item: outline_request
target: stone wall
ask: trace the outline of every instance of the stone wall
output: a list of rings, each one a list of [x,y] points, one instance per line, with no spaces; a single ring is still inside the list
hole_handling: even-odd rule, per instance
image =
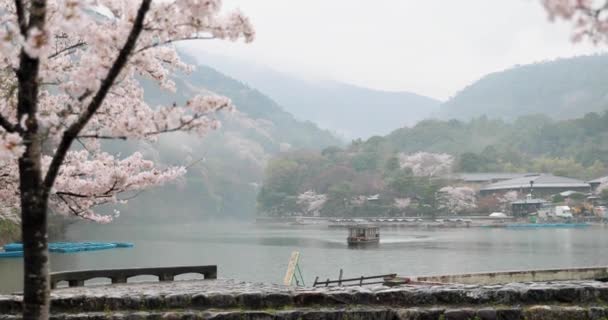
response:
[[[369,288],[354,287],[336,288],[292,288],[275,285],[247,283],[228,280],[204,280],[157,283],[146,283],[59,289],[52,292],[52,319],[118,319],[324,319],[347,320],[355,319],[410,320],[439,319],[443,320],[458,319],[488,320],[493,319],[543,320],[547,319],[574,320],[608,320],[608,284],[593,281],[583,282],[516,283],[499,286],[463,285],[451,285],[431,286],[413,285],[391,288],[381,286]],[[20,296],[0,296],[0,320],[18,320],[21,306]]]

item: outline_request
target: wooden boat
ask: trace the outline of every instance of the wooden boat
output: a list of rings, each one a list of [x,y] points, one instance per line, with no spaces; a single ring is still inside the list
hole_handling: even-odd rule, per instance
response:
[[[349,234],[347,240],[348,245],[356,245],[375,244],[379,243],[380,236],[379,227],[372,225],[353,225],[349,227]]]

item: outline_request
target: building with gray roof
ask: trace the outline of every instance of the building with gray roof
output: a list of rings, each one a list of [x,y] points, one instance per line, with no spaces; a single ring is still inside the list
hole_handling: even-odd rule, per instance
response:
[[[471,182],[475,183],[478,182],[491,183],[506,180],[522,177],[532,173],[514,173],[492,172],[480,172],[478,173],[455,173],[450,176],[451,179],[458,180],[465,182]]]
[[[548,174],[533,174],[516,178],[488,184],[480,188],[480,195],[486,195],[496,193],[502,193],[510,191],[517,191],[521,193],[532,193],[536,196],[545,196],[567,191],[573,191],[587,193],[591,191],[591,185],[588,183],[581,180],[565,177],[556,176]]]
[[[470,187],[476,190],[478,190],[482,187],[488,184],[511,179],[522,177],[531,174],[529,173],[515,173],[493,172],[481,172],[477,173],[454,173],[445,177],[453,183],[451,184]]]
[[[603,183],[608,182],[608,176],[603,176],[605,177],[602,177],[588,181],[588,182],[591,186],[592,190],[595,190],[599,185]]]

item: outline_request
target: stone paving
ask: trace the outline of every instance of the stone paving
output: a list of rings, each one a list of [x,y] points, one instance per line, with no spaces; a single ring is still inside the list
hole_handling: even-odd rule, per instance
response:
[[[407,285],[391,288],[383,286],[367,287],[296,288],[278,285],[219,279],[215,280],[205,280],[124,284],[69,288],[53,290],[51,308],[54,319],[231,319],[399,319],[403,320],[426,319],[526,319],[530,320],[561,319],[608,320],[608,283],[593,281],[569,281],[534,283],[517,283],[490,286],[449,284],[445,285]],[[21,297],[14,295],[0,296],[0,320],[19,319]]]

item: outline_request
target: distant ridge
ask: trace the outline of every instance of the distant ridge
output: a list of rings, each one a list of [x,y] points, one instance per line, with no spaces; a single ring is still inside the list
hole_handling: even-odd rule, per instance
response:
[[[594,55],[570,58],[513,67],[507,70],[489,74],[463,89],[442,105],[437,115],[441,119],[454,119],[466,120],[483,115],[493,118],[502,118],[508,120],[513,120],[519,116],[531,114],[545,114],[557,120],[577,118],[589,112],[595,112],[606,110],[608,106],[608,55]]]
[[[374,135],[385,135],[395,129],[405,126],[410,126],[428,117],[438,110],[440,101],[410,92],[395,92],[376,90],[334,81],[310,81],[273,70],[272,66],[268,67],[256,65],[225,57],[203,53],[196,53],[199,63],[210,66],[225,74],[240,80],[259,90],[274,100],[297,118],[314,122],[323,128],[330,130],[347,139],[362,138],[367,138]]]

